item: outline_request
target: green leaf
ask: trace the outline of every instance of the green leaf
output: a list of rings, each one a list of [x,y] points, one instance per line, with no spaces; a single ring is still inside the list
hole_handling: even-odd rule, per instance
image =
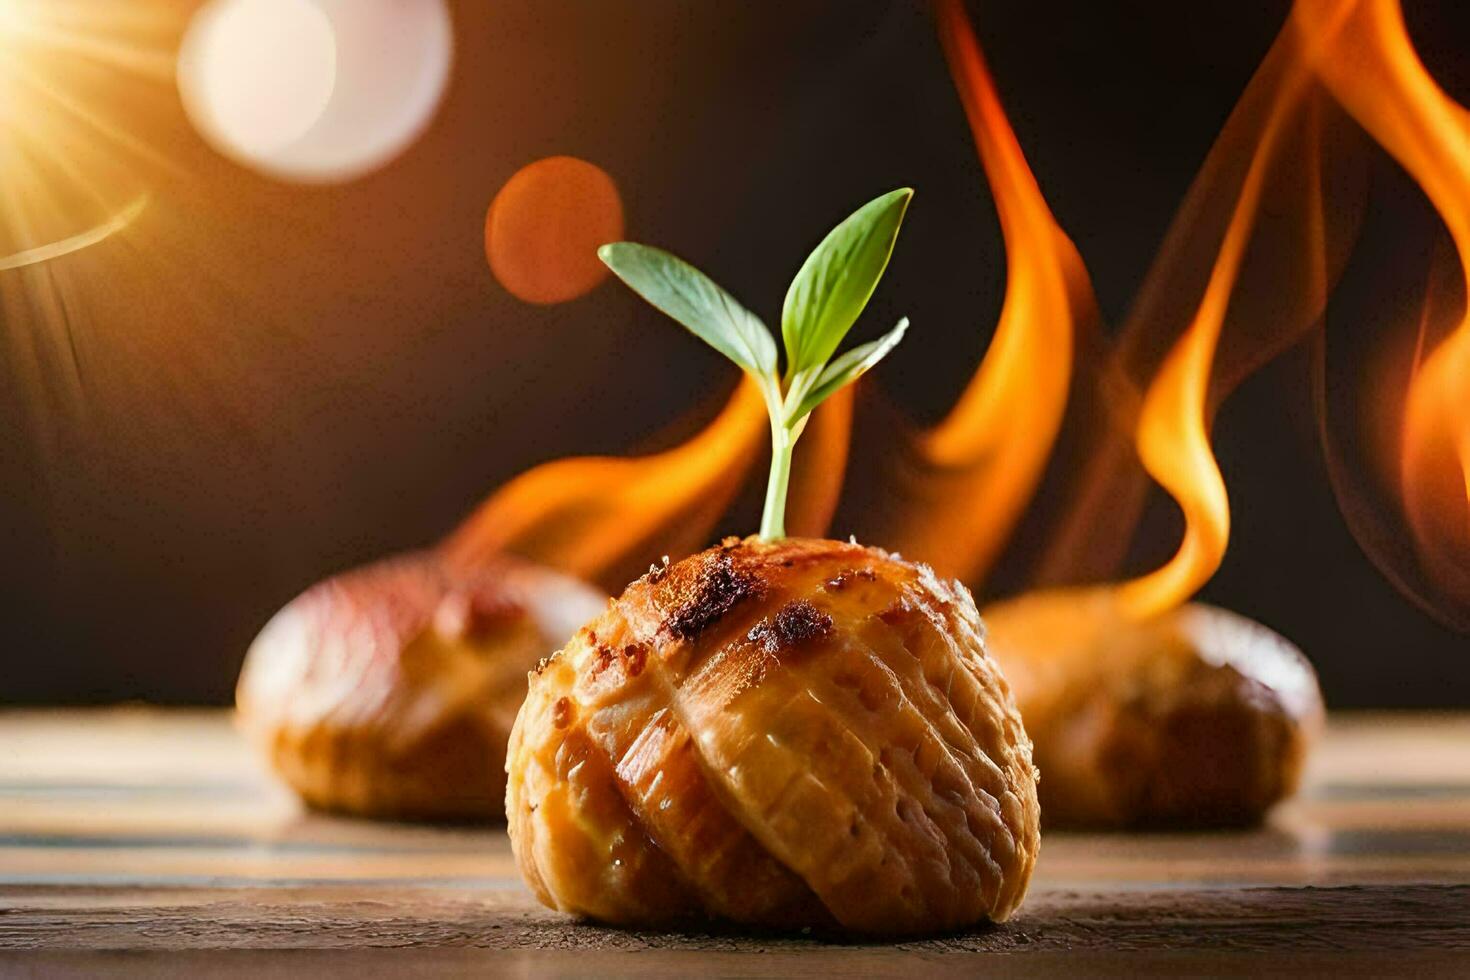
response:
[[[788,290],[782,310],[782,333],[787,354],[787,375],[789,379],[824,364],[833,354],[866,305],[886,267],[913,190],[905,187],[881,196],[863,206],[831,231],[806,260]]]
[[[890,192],[864,206],[835,228],[806,260],[787,293],[781,324],[788,360],[785,379],[778,375],[776,342],[764,324],[700,271],[660,249],[629,242],[615,242],[598,249],[599,258],[631,288],[757,379],[771,419],[772,451],[771,468],[760,532],[764,539],[783,538],[786,503],[794,448],[812,412],[821,402],[865,373],[898,344],[909,325],[906,317],[879,340],[859,346],[833,360],[833,355],[868,302],[887,265],[912,192],[907,188]]]
[[[618,242],[602,246],[598,251],[599,258],[621,279],[651,304],[665,313],[748,372],[762,379],[774,379],[777,371],[777,352],[771,333],[764,323],[700,271],[677,257],[658,249],[630,242]]]
[[[879,339],[856,347],[840,355],[823,369],[810,389],[798,396],[799,400],[785,414],[785,425],[791,426],[810,413],[835,392],[855,381],[883,359],[903,338],[909,324],[908,317],[899,320],[895,327]]]

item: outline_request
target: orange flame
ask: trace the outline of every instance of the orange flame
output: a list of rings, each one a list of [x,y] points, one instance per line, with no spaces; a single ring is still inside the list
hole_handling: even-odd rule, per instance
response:
[[[1463,324],[1421,363],[1410,384],[1403,425],[1403,453],[1400,477],[1411,527],[1421,556],[1436,584],[1463,602],[1470,601],[1470,321]]]
[[[1230,519],[1227,489],[1209,442],[1209,392],[1216,350],[1268,178],[1288,120],[1292,118],[1310,78],[1300,64],[1287,75],[1253,153],[1198,308],[1183,337],[1173,347],[1145,394],[1135,434],[1137,450],[1145,470],[1180,504],[1186,523],[1183,539],[1174,557],[1160,569],[1121,585],[1119,596],[1125,610],[1138,618],[1158,614],[1184,602],[1214,574],[1223,559],[1229,539]]]
[[[1470,286],[1470,115],[1440,89],[1415,53],[1397,0],[1297,0],[1291,20],[1304,37],[1332,36],[1332,46],[1322,50],[1314,65],[1331,92],[1375,140],[1397,160],[1422,188],[1450,233],[1465,283]],[[1418,560],[1434,588],[1460,607],[1448,617],[1470,622],[1470,318],[1462,312],[1457,326],[1416,364],[1406,393],[1400,430],[1399,491]]]
[[[1116,598],[1131,616],[1151,617],[1185,601],[1214,574],[1224,557],[1230,533],[1229,494],[1209,441],[1213,414],[1228,390],[1318,324],[1358,222],[1350,193],[1326,207],[1324,166],[1350,165],[1358,155],[1323,146],[1342,117],[1324,97],[1330,93],[1417,178],[1446,219],[1470,283],[1470,116],[1441,93],[1413,54],[1395,0],[1299,0],[1290,21],[1233,112],[1183,205],[1105,369],[1095,377],[1077,351],[1095,339],[1096,306],[1082,259],[1049,210],[1010,127],[961,0],[934,0],[938,29],[997,207],[1009,262],[1005,300],[993,341],[970,384],[946,420],[915,441],[921,478],[881,516],[880,540],[973,582],[988,572],[1041,482],[1062,428],[1071,390],[1086,391],[1108,405],[1102,433],[1092,432],[1085,478],[1051,550],[1121,555],[1151,476],[1180,506],[1186,526],[1176,554],[1158,570],[1115,586]],[[649,554],[681,553],[700,545],[731,501],[764,441],[764,412],[758,394],[747,381],[708,428],[680,447],[643,459],[574,459],[548,464],[511,481],[448,541],[449,552],[468,561],[500,548],[514,550],[613,586]],[[1465,319],[1417,365],[1404,401],[1399,487],[1422,561],[1450,590],[1470,594],[1470,319]],[[817,535],[831,520],[846,463],[853,405],[850,391],[824,408],[810,430],[793,486],[792,530]]]
[[[1209,425],[1220,396],[1318,322],[1338,256],[1326,255],[1318,154],[1322,125],[1299,39],[1284,32],[1242,98],[1185,201],[1108,364],[1101,370],[1079,356],[1078,340],[1095,340],[1096,306],[1082,260],[1047,208],[1006,119],[961,2],[940,0],[936,7],[940,34],[997,202],[1009,263],[1006,300],[990,351],[954,411],[917,446],[928,471],[890,538],[905,551],[974,582],[988,570],[1036,490],[1056,443],[1072,385],[1098,400],[1077,413],[1102,406],[1103,423],[1080,417],[1087,456],[1073,485],[1082,488],[1040,568],[1043,578],[1066,578],[1057,568],[1071,558],[1071,574],[1120,560],[1142,504],[1149,475],[1177,500],[1186,519],[1185,536],[1174,559],[1156,571],[1118,587],[1124,608],[1143,617],[1183,602],[1215,573],[1230,536],[1228,495],[1210,446]],[[1261,261],[1245,271],[1254,293],[1292,296],[1259,311],[1236,292],[1265,205],[1270,204],[1270,237],[1300,247],[1292,259]],[[1217,356],[1227,322],[1242,337],[1220,362]],[[1299,158],[1309,166],[1283,169],[1278,161]],[[1264,325],[1238,322],[1250,316]]]
[[[501,551],[513,551],[586,579],[619,587],[639,563],[659,554],[681,555],[700,546],[733,497],[768,436],[765,403],[755,382],[746,377],[717,417],[691,439],[668,451],[641,458],[586,457],[557,460],[532,469],[511,480],[478,508],[444,544],[452,560],[474,563]]]
[[[961,0],[937,0],[935,11],[938,29],[995,201],[1009,264],[1005,299],[993,339],[981,366],[949,415],[917,443],[919,462],[929,472],[915,492],[925,498],[902,507],[887,537],[899,550],[922,557],[943,573],[976,580],[989,569],[1033,492],[1045,466],[1063,419],[1072,372],[1074,337],[1081,323],[1089,323],[1096,309],[1088,276],[1076,249],[1051,214],[1007,118]]]
[[[555,460],[515,477],[484,502],[443,544],[452,561],[475,564],[501,551],[514,552],[616,590],[654,558],[667,555],[677,559],[707,544],[711,531],[730,506],[751,467],[768,442],[766,406],[756,384],[745,377],[718,415],[691,439],[669,450],[642,458],[590,457]],[[852,415],[852,390],[831,397],[813,416],[795,459],[789,523],[793,534],[822,535],[832,517],[844,475]]]
[[[796,449],[790,486],[786,525],[790,536],[821,537],[827,533],[840,498],[847,466],[857,385],[849,385],[826,400],[812,416]]]
[[[1152,573],[1118,587],[1122,608],[1142,618],[1181,603],[1213,575],[1225,553],[1230,531],[1229,499],[1210,445],[1210,424],[1219,405],[1235,386],[1319,325],[1331,287],[1344,266],[1361,218],[1361,155],[1351,152],[1360,138],[1313,81],[1307,49],[1295,33],[1284,29],[1236,105],[1189,190],[1104,364],[1081,363],[1068,447],[1049,478],[1065,495],[1032,571],[1032,583],[1045,588],[1115,579],[1146,502],[1150,477],[1172,495],[1185,517],[1185,534],[1173,559]],[[1329,210],[1322,199],[1329,184],[1336,196]]]

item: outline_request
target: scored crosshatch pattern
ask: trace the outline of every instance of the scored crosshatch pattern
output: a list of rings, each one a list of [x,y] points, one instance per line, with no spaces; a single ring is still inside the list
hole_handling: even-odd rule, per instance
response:
[[[1111,955],[1166,950],[1205,957],[1269,950],[1273,964],[1325,967],[1350,952],[1437,949],[1412,961],[1416,968],[1448,970],[1470,944],[1470,716],[1348,716],[1335,719],[1311,763],[1306,790],[1259,830],[1210,834],[1091,835],[1046,833],[1030,895],[1011,923],[897,946],[838,945],[806,937],[709,931],[663,934],[609,929],[579,922],[541,907],[520,881],[503,828],[380,824],[308,813],[262,772],[223,712],[118,709],[106,711],[15,711],[0,718],[0,909],[0,952],[21,948],[72,951],[51,964],[80,971],[111,961],[97,950],[191,950],[200,969],[243,963],[209,958],[207,951],[402,946],[435,953],[447,965],[521,964],[564,970],[576,966],[557,957],[573,945],[606,956],[606,969],[679,971],[718,962],[725,971],[813,968],[882,972],[919,953],[938,970],[961,969],[961,953],[1040,953],[1068,950],[1071,963],[1104,972],[1121,969]],[[628,950],[655,950],[668,960],[617,957]],[[789,959],[729,959],[758,949]],[[261,967],[285,969],[262,951]],[[141,973],[153,959],[126,960]]]

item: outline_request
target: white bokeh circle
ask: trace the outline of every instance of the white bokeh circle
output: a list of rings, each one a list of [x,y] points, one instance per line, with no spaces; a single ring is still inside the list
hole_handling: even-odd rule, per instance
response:
[[[337,78],[336,34],[324,11],[312,0],[215,0],[200,10],[192,22],[180,52],[178,72],[181,93],[193,123],[214,146],[233,157],[249,160],[268,159],[302,138],[321,118],[330,101]]]
[[[452,58],[453,34],[446,0],[210,0],[193,18],[179,54],[178,82],[185,109],[196,128],[211,145],[234,160],[273,177],[303,182],[346,181],[380,167],[405,149],[428,125],[447,85]]]

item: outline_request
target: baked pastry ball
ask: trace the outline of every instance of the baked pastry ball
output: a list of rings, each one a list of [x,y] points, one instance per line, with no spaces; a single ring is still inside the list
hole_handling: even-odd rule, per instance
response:
[[[238,721],[282,778],[312,807],[360,815],[404,819],[498,819],[503,816],[505,748],[509,732],[526,690],[526,672],[605,606],[607,599],[586,584],[540,567],[506,558],[471,569],[454,567],[427,551],[386,560],[320,582],[287,605],[264,628],[248,652],[237,689]]]
[[[523,875],[543,904],[618,925],[654,925],[707,916],[754,925],[892,935],[928,933],[1009,917],[1024,897],[1039,844],[1036,780],[1029,741],[1004,678],[989,655],[973,600],[963,587],[881,550],[824,540],[731,540],[669,567],[649,571],[535,672],[509,744],[507,810],[511,841]]]
[[[987,607],[990,648],[1011,683],[1042,771],[1041,802],[1047,826],[1094,828],[1239,826],[1258,822],[1272,805],[1296,791],[1309,746],[1323,723],[1323,703],[1313,669],[1297,648],[1264,626],[1223,609],[1193,602],[1151,619],[1136,622],[1123,613],[1112,590],[1099,588],[1034,593]]]

